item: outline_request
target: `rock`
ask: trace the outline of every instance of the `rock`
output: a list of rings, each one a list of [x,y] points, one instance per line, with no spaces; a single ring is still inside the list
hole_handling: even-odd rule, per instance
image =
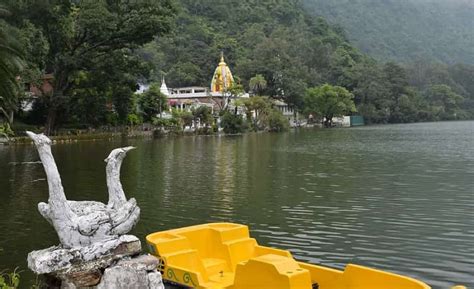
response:
[[[79,287],[77,287],[71,282],[67,281],[63,281],[60,287],[60,289],[76,289]]]
[[[59,276],[66,275],[70,272],[83,271],[92,271],[98,268],[105,268],[110,265],[115,261],[127,256],[132,256],[141,253],[141,245],[140,241],[137,237],[130,235],[125,235],[117,238],[83,247],[78,247],[70,249],[65,249],[58,246],[54,246],[46,249],[30,252],[28,255],[28,267],[37,274],[53,274]]]
[[[127,266],[122,266],[118,265],[113,267],[106,269],[100,283],[96,288],[101,289],[164,289],[164,287],[160,273],[156,271],[150,273],[145,270],[135,269],[131,267]]]
[[[101,271],[98,269],[93,269],[95,270],[77,271],[68,273],[66,278],[68,279],[69,283],[77,287],[88,287],[97,285],[100,282],[102,275]]]
[[[104,270],[102,274],[100,270],[92,271],[78,271],[70,272],[66,275],[51,279],[54,283],[48,284],[46,288],[77,289],[86,288],[93,289],[128,288],[132,289],[136,288],[145,289],[165,289],[162,279],[161,273],[158,272],[156,268],[158,261],[156,257],[149,255],[140,255],[140,256],[124,259],[117,262]],[[59,287],[54,280],[63,280]]]
[[[124,259],[118,262],[117,265],[118,266],[131,268],[137,270],[142,270],[151,271],[156,270],[159,263],[159,260],[155,257],[151,255],[140,255],[140,256],[130,259]]]
[[[148,288],[164,289],[165,288],[162,280],[162,276],[160,272],[149,272],[147,278],[148,276]]]

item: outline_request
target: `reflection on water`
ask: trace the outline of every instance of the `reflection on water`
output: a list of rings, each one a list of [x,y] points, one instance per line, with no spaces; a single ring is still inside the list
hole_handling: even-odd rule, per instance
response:
[[[448,122],[323,130],[305,130],[283,134],[252,134],[236,137],[192,137],[168,138],[151,141],[124,140],[120,142],[84,142],[53,147],[68,198],[79,200],[90,199],[106,201],[106,186],[103,160],[112,148],[129,144],[137,146],[124,161],[122,179],[127,195],[135,197],[142,209],[141,222],[132,232],[143,238],[146,234],[154,231],[212,221],[228,221],[249,224],[254,236],[263,244],[291,250],[298,259],[340,268],[350,262],[379,268],[412,276],[424,280],[435,288],[448,288],[455,282],[474,287],[474,122]],[[26,267],[26,252],[55,244],[57,240],[53,230],[37,213],[36,202],[47,200],[47,188],[42,167],[37,162],[38,156],[31,146],[0,147],[0,249],[0,268]]]

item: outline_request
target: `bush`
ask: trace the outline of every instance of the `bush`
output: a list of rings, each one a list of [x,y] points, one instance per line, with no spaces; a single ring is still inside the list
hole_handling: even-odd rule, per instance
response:
[[[273,109],[268,116],[268,127],[269,131],[274,132],[279,132],[288,130],[289,126],[289,121],[283,115],[280,111]]]
[[[14,133],[10,127],[11,126],[7,123],[3,124],[0,124],[0,136],[5,137],[8,139],[9,136],[14,136]]]
[[[119,121],[119,117],[117,113],[113,112],[108,112],[106,115],[106,124],[108,125],[115,126],[117,125]]]
[[[227,112],[222,115],[221,120],[221,126],[222,126],[225,133],[230,134],[242,133],[246,130],[246,126],[241,115],[232,114],[232,113]]]
[[[133,126],[138,125],[142,123],[142,119],[137,114],[131,113],[127,115],[127,124],[131,126]]]
[[[153,83],[148,90],[139,96],[138,101],[143,118],[145,122],[152,121],[153,117],[157,115],[161,112],[168,110],[168,105],[167,98],[164,94],[160,92],[160,85],[156,83]]]
[[[16,269],[14,271],[10,273],[0,272],[0,289],[14,289],[19,288],[20,278],[20,276]]]
[[[212,109],[206,106],[200,106],[195,109],[192,110],[192,114],[195,120],[199,119],[201,124],[208,126],[210,126],[213,124],[214,120],[214,118],[212,114]]]
[[[199,128],[196,130],[196,134],[201,135],[210,135],[214,133],[215,132],[211,129],[213,128],[207,127],[201,127],[203,128]]]
[[[170,127],[175,126],[179,123],[174,119],[171,119],[157,118],[153,118],[153,125],[160,127]]]
[[[182,111],[175,109],[172,112],[172,119],[177,126],[179,126],[180,131],[181,130],[184,130],[184,127],[187,126],[191,126],[194,118],[191,112],[187,111]]]

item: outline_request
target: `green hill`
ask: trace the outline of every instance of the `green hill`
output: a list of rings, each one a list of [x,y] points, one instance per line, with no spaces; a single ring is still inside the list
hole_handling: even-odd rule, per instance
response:
[[[350,83],[348,70],[356,64],[364,62],[368,59],[349,43],[339,31],[333,29],[324,19],[313,17],[305,13],[297,0],[276,1],[270,0],[180,0],[175,28],[172,34],[157,39],[143,49],[142,55],[154,68],[152,75],[153,80],[159,80],[164,74],[168,84],[173,87],[192,85],[208,86],[213,72],[218,62],[221,50],[225,53],[226,60],[242,84],[248,89],[249,79],[257,74],[263,75],[268,83],[265,94],[283,97],[295,104],[299,103],[306,88],[324,83]]]
[[[474,1],[470,0],[302,0],[312,15],[324,16],[330,22],[341,26],[347,31],[348,37],[353,43],[363,51],[379,59],[387,60],[408,61],[419,59],[444,62],[449,64],[456,63],[474,64]]]
[[[335,21],[346,11],[351,18],[342,16],[341,24],[353,22],[365,25],[365,30],[350,26],[361,33],[359,43],[387,41],[379,45],[368,45],[373,51],[362,47],[385,61],[378,62],[364,54],[349,41],[343,30],[335,24],[330,26],[324,17],[316,17],[305,9],[302,0],[231,0],[227,1],[211,0],[177,0],[179,11],[173,33],[149,43],[141,52],[144,59],[153,67],[150,81],[159,81],[164,74],[170,87],[193,85],[208,86],[221,50],[225,53],[226,59],[241,84],[248,90],[250,79],[259,73],[268,82],[263,94],[284,99],[291,104],[300,108],[304,106],[303,97],[307,88],[327,83],[344,87],[353,92],[358,109],[368,122],[403,122],[467,118],[474,109],[472,86],[473,69],[469,64],[453,65],[432,63],[434,53],[440,51],[439,58],[447,62],[465,61],[454,57],[474,57],[469,52],[470,45],[454,45],[456,39],[429,37],[415,20],[426,24],[425,30],[430,30],[434,34],[443,27],[435,17],[419,17],[430,13],[423,10],[422,2],[411,8],[398,2],[386,0],[369,5],[368,0],[340,0],[338,5],[325,0],[306,0],[316,10],[319,5],[334,14],[325,16]],[[443,55],[436,42],[441,40],[453,43]],[[421,44],[423,38],[412,35],[411,27],[416,27],[418,32],[431,41],[429,45]],[[408,60],[417,59],[403,65],[385,62],[391,58]],[[465,9],[455,23],[473,21],[465,17],[469,10]],[[443,5],[433,5],[434,14],[443,12]],[[396,36],[385,35],[381,27],[390,30]],[[466,35],[462,40],[467,41],[472,38],[468,31],[463,30]],[[464,29],[467,25],[458,25]],[[393,28],[395,24],[402,28]]]
[[[42,72],[53,72],[56,101],[41,97],[31,113],[21,117],[31,123],[38,123],[50,118],[49,110],[65,113],[58,115],[58,122],[100,125],[104,123],[138,123],[137,96],[133,95],[137,79],[151,83],[159,82],[164,75],[169,87],[195,86],[209,86],[222,50],[237,82],[232,91],[251,90],[251,80],[263,79],[259,94],[283,100],[303,113],[307,105],[306,96],[308,89],[327,84],[344,87],[353,94],[356,107],[367,123],[387,123],[465,119],[474,117],[474,63],[471,52],[472,30],[466,29],[471,26],[472,4],[458,0],[449,4],[438,2],[383,1],[370,3],[365,0],[340,1],[338,5],[325,0],[181,0],[141,1],[143,8],[125,0],[115,1],[85,1],[73,2],[60,0],[38,1],[19,1],[9,0],[10,15],[0,26],[12,25],[20,33],[28,68],[21,72],[30,83],[40,83]],[[384,60],[378,61],[359,50],[347,36],[355,39],[355,43],[378,42],[361,48]],[[325,18],[337,21],[359,33],[359,40],[336,25],[331,25]],[[324,17],[315,17],[314,12],[333,11]],[[409,60],[402,64],[386,61],[391,58]],[[110,104],[114,104],[115,112],[110,111]],[[442,58],[446,63],[434,61]]]

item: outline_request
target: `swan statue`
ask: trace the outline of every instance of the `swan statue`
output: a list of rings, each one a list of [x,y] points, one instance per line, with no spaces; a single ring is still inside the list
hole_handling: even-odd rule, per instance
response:
[[[109,199],[107,204],[94,201],[72,201],[66,199],[59,172],[51,151],[51,140],[43,134],[37,134],[27,131],[27,135],[33,140],[38,152],[47,177],[49,194],[48,203],[42,202],[38,204],[39,212],[55,229],[63,248],[73,248],[86,246],[116,238],[129,232],[139,220],[140,210],[134,198],[127,200],[120,181],[120,170],[122,162],[128,152],[135,148],[130,146],[114,149],[105,160],[106,164],[106,176]]]

